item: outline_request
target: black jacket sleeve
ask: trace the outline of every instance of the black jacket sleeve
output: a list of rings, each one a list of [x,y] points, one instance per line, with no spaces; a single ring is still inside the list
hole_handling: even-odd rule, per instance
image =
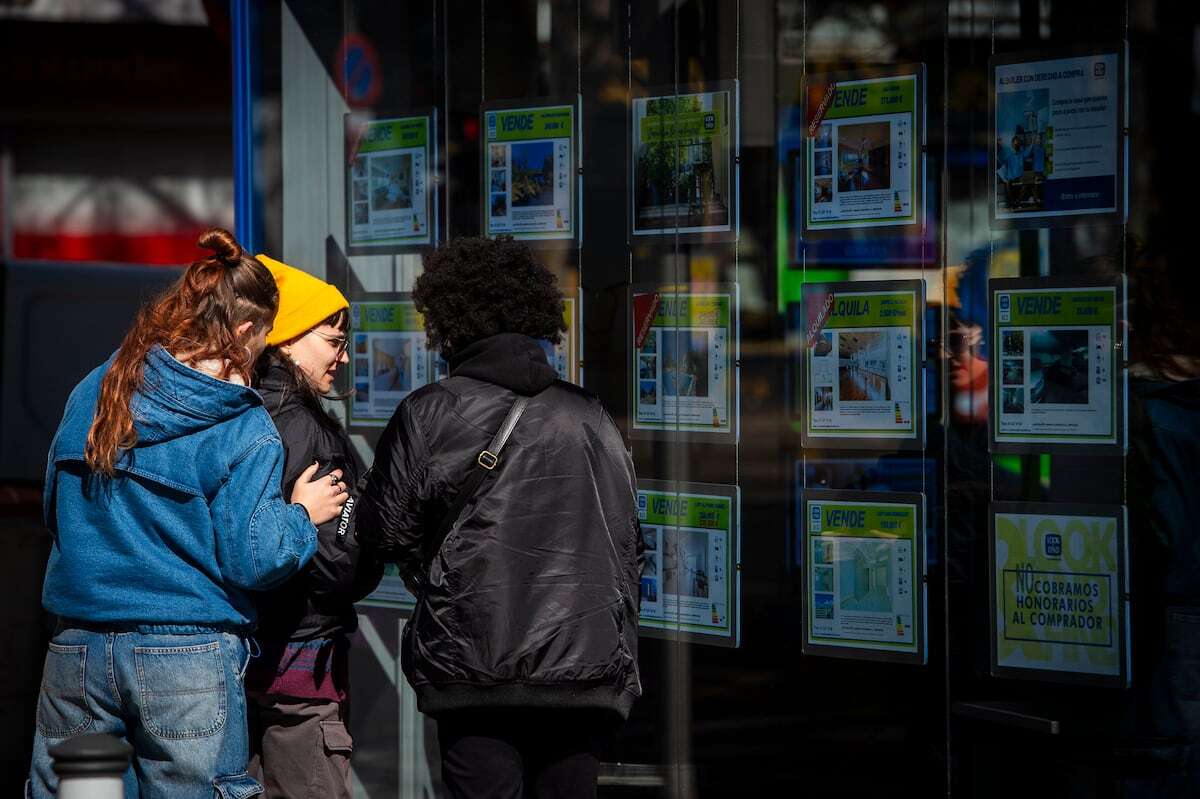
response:
[[[430,518],[434,484],[427,442],[412,413],[412,403],[405,401],[400,404],[377,444],[374,463],[365,480],[357,511],[359,536],[381,561],[395,562],[408,585],[418,586],[424,582],[423,544]]]
[[[305,469],[315,461],[319,463],[318,476],[322,477],[337,469],[341,469],[350,494],[340,516],[318,526],[318,549],[303,575],[310,594],[316,601],[356,602],[374,589],[382,575],[382,565],[370,557],[364,557],[355,535],[356,482],[363,468],[346,437],[326,428],[305,409],[296,409],[275,419],[287,452],[283,482],[285,497],[289,497],[296,481]]]
[[[367,469],[357,454],[347,436],[343,435],[346,450],[356,464],[355,479],[350,490],[351,497],[354,501],[353,512],[350,516],[347,534],[349,544],[353,546],[359,558],[353,581],[350,587],[350,599],[354,602],[361,600],[377,588],[384,574],[385,564],[359,539],[357,529],[357,508],[361,498],[361,488],[366,478]]]

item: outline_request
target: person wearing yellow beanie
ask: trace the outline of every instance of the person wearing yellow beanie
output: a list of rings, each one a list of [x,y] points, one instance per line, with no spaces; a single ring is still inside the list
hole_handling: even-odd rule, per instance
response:
[[[317,393],[326,394],[332,389],[336,371],[349,360],[346,351],[348,314],[348,301],[336,287],[301,270],[261,254],[255,257],[267,267],[275,280],[279,291],[279,307],[273,327],[266,337],[266,344],[277,349],[285,361],[299,368]]]
[[[354,603],[375,589],[384,566],[358,547],[355,522],[356,483],[366,469],[341,425],[328,413],[321,400],[331,396],[337,371],[348,362],[349,306],[337,287],[272,258],[260,254],[257,258],[269,269],[279,289],[279,310],[256,370],[256,387],[279,432],[286,452],[282,480],[285,487],[315,461],[321,476],[340,468],[349,495],[342,516],[318,527],[318,548],[310,567],[295,578],[258,597],[259,625],[255,634],[262,654],[252,660],[245,677],[251,744],[250,774],[264,784],[266,797],[350,797],[349,761],[352,741],[345,724],[349,698],[348,665],[349,637],[358,626]]]

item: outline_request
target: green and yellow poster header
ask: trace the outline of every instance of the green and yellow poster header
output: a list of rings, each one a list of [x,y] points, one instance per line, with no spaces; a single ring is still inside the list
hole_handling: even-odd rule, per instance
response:
[[[368,123],[366,131],[359,148],[359,153],[375,152],[406,148],[424,147],[428,140],[429,118],[423,116],[389,120],[375,121]]]
[[[671,294],[663,293],[652,324],[655,327],[711,327],[715,328],[728,327],[730,323],[731,311],[729,295],[685,294]]]
[[[379,332],[420,331],[424,329],[424,318],[416,309],[414,303],[384,303],[358,303],[358,311],[354,326],[356,332]]]
[[[816,536],[845,536],[905,539],[914,539],[916,534],[916,507],[911,505],[817,501],[810,501],[807,505],[809,520],[808,524],[810,534]]]
[[[561,138],[569,138],[573,132],[573,106],[566,106],[489,111],[485,112],[485,122],[488,141],[501,142]]]
[[[731,525],[731,499],[723,497],[712,497],[661,492],[641,491],[646,500],[646,508],[640,519],[643,523],[675,527],[729,530]]]
[[[823,118],[829,120],[871,116],[915,111],[916,75],[905,76],[849,82],[837,84],[826,108]]]
[[[912,292],[856,293],[840,295],[835,294],[824,327],[830,328],[885,327],[911,327],[914,323],[916,295]]]
[[[1111,325],[1114,319],[1116,290],[1112,287],[1051,290],[1015,290],[996,292],[996,318],[1000,326],[1097,325]]]

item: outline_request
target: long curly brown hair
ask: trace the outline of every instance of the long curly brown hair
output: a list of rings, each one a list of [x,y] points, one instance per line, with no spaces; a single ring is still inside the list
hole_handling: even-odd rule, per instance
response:
[[[268,269],[245,253],[232,234],[222,228],[210,228],[200,235],[197,245],[214,253],[193,262],[173,285],[140,310],[102,381],[95,414],[87,439],[84,458],[91,471],[111,476],[122,451],[135,446],[137,439],[131,406],[132,395],[143,387],[145,357],[156,344],[176,355],[186,354],[189,361],[215,360],[226,364],[226,374],[238,373],[249,385],[253,365],[245,336],[238,336],[235,328],[247,321],[252,322],[251,336],[271,324],[278,308],[278,289]]]

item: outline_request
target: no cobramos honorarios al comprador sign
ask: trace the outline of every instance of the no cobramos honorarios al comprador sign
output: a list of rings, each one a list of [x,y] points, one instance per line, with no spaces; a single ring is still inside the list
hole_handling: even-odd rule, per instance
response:
[[[994,675],[1107,685],[1128,686],[1130,677],[1129,619],[1126,514],[1124,506],[1094,506],[999,502],[991,507],[991,544],[992,668]]]

